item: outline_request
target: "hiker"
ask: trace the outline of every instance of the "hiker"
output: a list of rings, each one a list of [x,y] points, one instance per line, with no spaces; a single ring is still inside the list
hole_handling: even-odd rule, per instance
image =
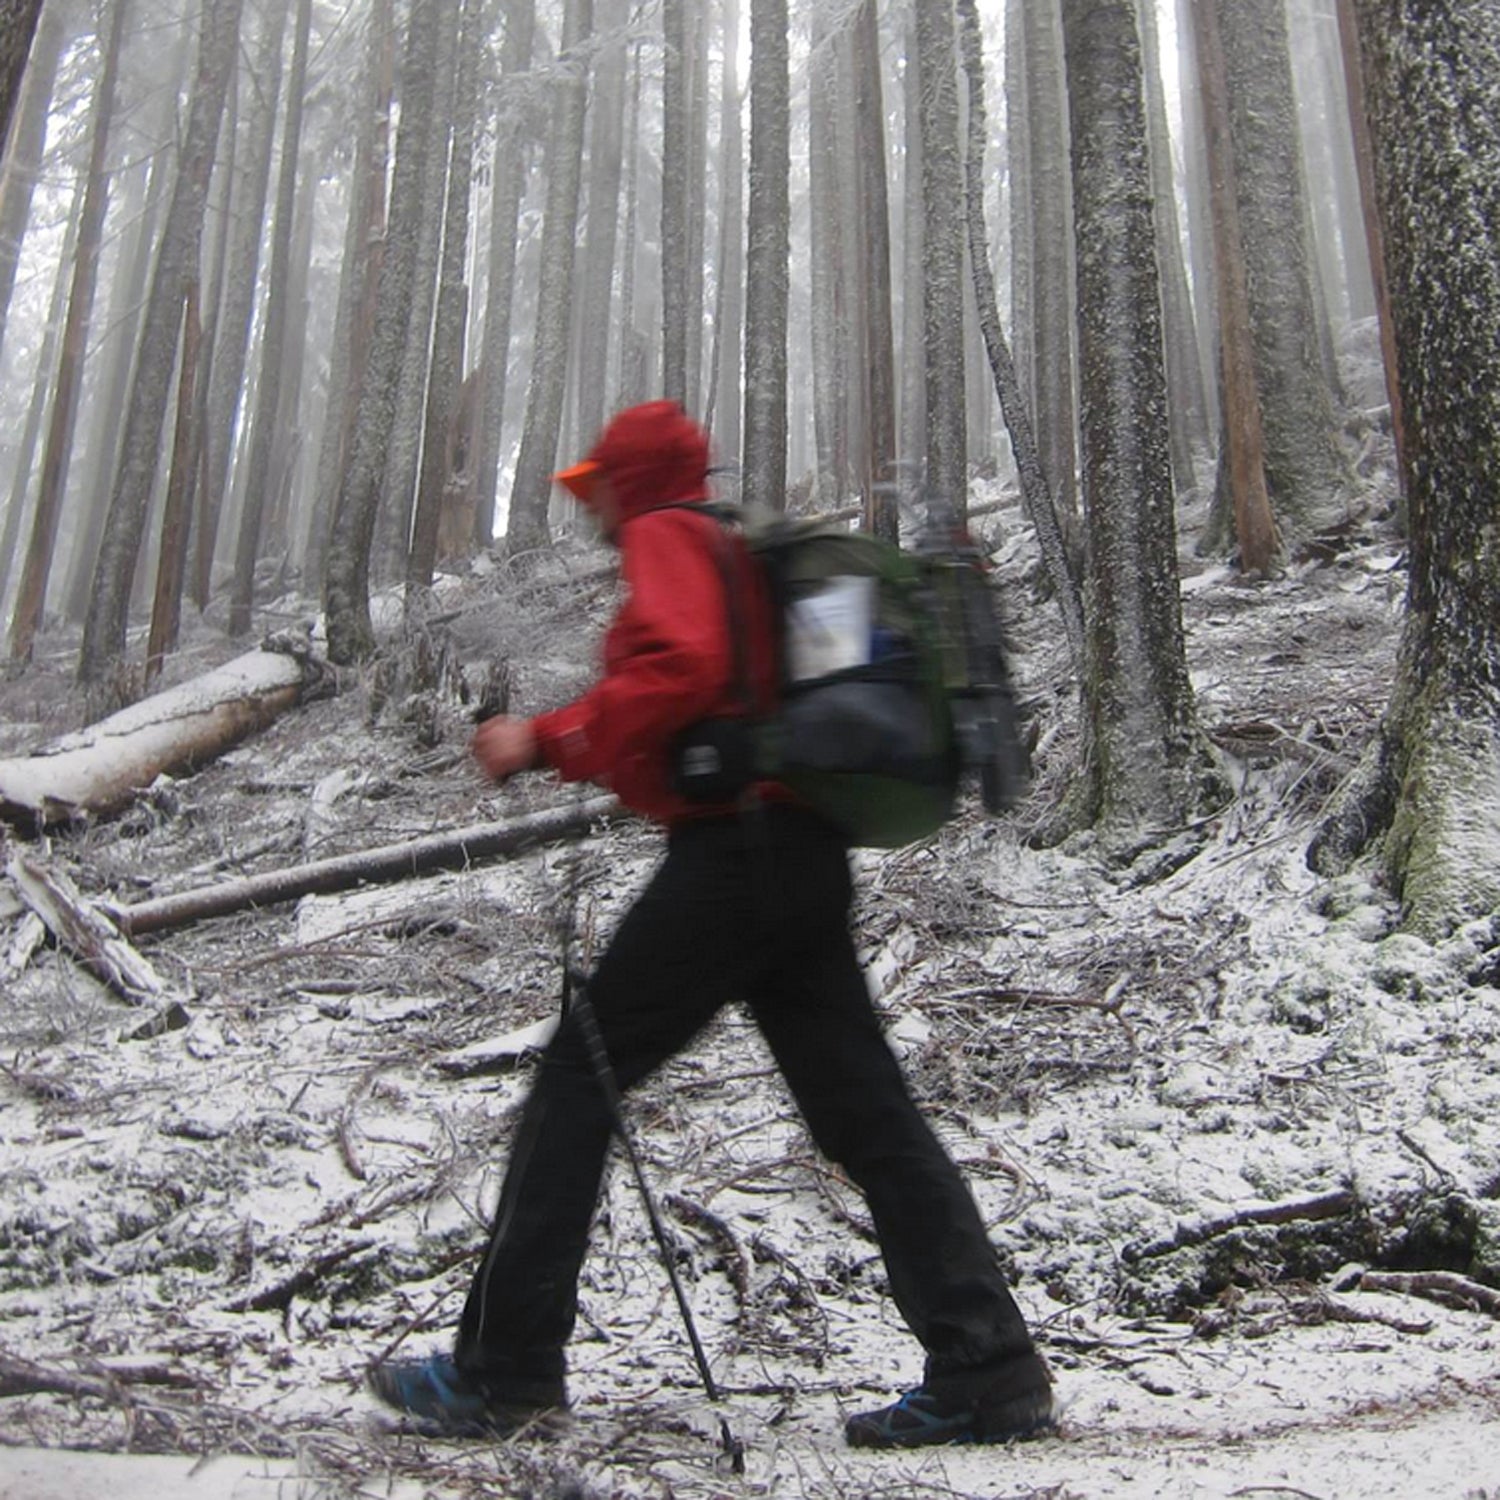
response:
[[[769,700],[775,677],[769,597],[742,542],[694,505],[707,500],[708,438],[676,402],[653,401],[616,414],[584,460],[554,477],[582,503],[617,550],[628,595],[605,640],[602,679],[571,705],[533,718],[493,717],[478,728],[472,748],[481,767],[495,780],[540,767],[609,786],[627,806],[667,826],[666,856],[608,944],[585,990],[618,1089],[626,1091],[687,1045],[729,999],[745,1003],[771,1049],[817,1146],[863,1191],[876,1227],[895,1304],[927,1354],[923,1383],[892,1404],[847,1418],[846,1441],[865,1448],[1013,1439],[1052,1425],[1051,1382],[1008,1288],[976,1207],[956,1168],[914,1106],[870,1000],[849,930],[850,876],[844,836],[773,782],[719,802],[688,802],[673,788],[673,741],[702,719],[736,712],[748,677],[758,704]],[[612,1129],[611,1109],[578,1007],[570,1008],[546,1050],[521,1116],[486,1251],[468,1292],[451,1354],[387,1362],[371,1374],[373,1392],[430,1432],[493,1437],[565,1406],[565,1347],[576,1320],[577,1283]],[[724,547],[731,548],[744,640],[734,642],[725,603]]]

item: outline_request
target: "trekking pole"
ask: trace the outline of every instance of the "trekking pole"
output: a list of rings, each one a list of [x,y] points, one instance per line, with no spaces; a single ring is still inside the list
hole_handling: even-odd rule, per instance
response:
[[[569,959],[575,934],[580,862],[575,858],[570,865],[563,929],[562,1003],[564,1015],[575,1014],[587,1048],[595,1078],[605,1099],[614,1132],[621,1143],[645,1208],[652,1233],[687,1333],[699,1375],[709,1400],[717,1406],[723,1398],[711,1371],[638,1150],[625,1121],[622,1097],[584,981],[576,974]],[[736,1473],[744,1473],[744,1446],[720,1415],[721,1441]]]

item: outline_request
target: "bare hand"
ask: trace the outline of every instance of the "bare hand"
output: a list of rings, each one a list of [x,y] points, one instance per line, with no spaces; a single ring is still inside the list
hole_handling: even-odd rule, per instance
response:
[[[536,765],[536,741],[529,719],[500,715],[484,721],[477,730],[472,741],[471,749],[481,768],[495,781],[502,781],[519,771],[528,769]]]

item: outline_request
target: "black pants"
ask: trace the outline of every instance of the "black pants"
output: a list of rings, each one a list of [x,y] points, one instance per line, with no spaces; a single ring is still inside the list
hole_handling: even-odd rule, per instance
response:
[[[926,1351],[929,1375],[1029,1352],[1031,1343],[968,1189],[913,1103],[873,1010],[849,933],[850,876],[843,842],[826,824],[794,808],[773,806],[747,818],[688,824],[671,832],[666,859],[619,927],[588,986],[588,996],[620,1087],[627,1090],[687,1044],[729,999],[744,1000],[776,1058],[820,1151],[843,1167],[864,1194],[876,1226],[896,1305]],[[529,1378],[560,1375],[576,1312],[576,1287],[611,1133],[610,1115],[576,1016],[563,1018],[525,1105],[484,1259],[469,1292],[457,1335],[456,1360],[470,1374]]]

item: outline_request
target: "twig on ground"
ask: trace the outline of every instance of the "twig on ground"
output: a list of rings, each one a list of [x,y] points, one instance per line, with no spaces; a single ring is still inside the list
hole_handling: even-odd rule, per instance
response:
[[[1442,1271],[1419,1272],[1366,1272],[1360,1278],[1357,1289],[1371,1291],[1385,1291],[1424,1297],[1449,1306],[1470,1307],[1500,1318],[1500,1292],[1457,1273]]]

